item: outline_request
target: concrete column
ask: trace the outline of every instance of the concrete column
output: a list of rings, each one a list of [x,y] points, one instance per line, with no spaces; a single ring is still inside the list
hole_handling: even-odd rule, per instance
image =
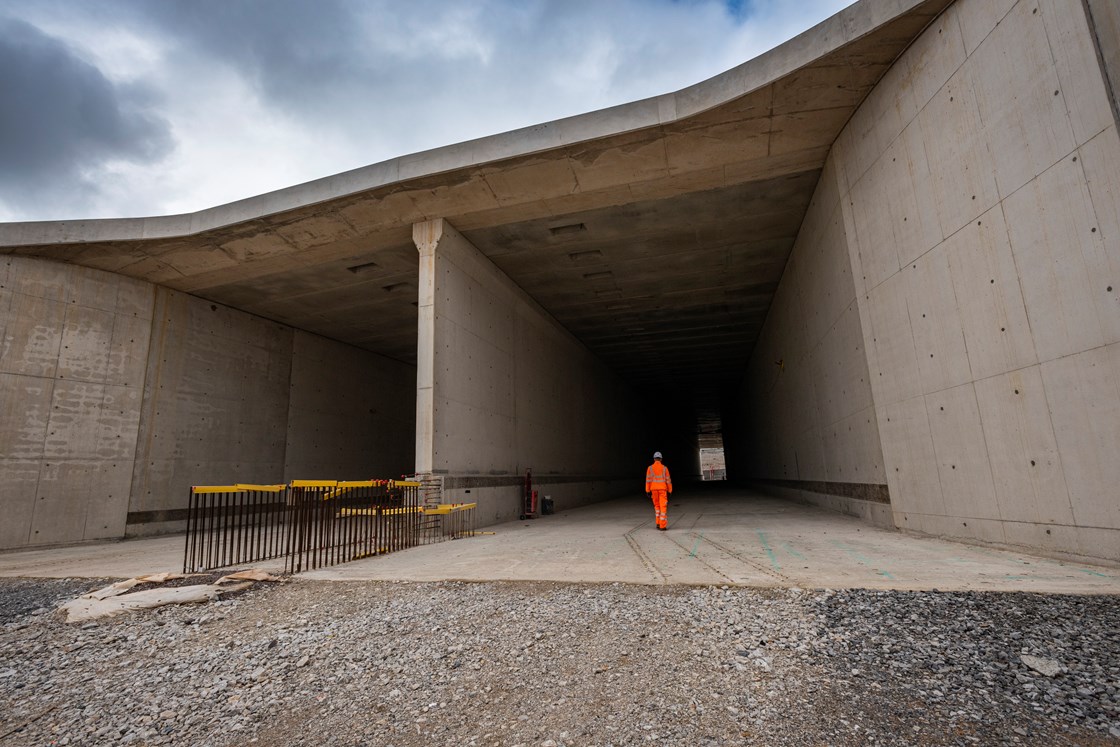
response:
[[[559,509],[618,494],[621,485],[630,484],[639,493],[646,456],[642,447],[642,413],[628,387],[448,222],[438,219],[414,225],[414,239],[419,255],[416,471],[444,475],[445,496],[480,503],[480,520],[489,523],[519,516],[518,498],[525,471],[531,468],[542,495],[551,495]]]
[[[536,315],[538,323],[556,324],[530,299],[447,221],[438,219],[414,225],[414,239],[420,254],[418,315],[417,468],[419,472],[501,474],[516,474],[523,468],[515,449],[516,399],[514,392],[515,370],[519,363],[515,348],[515,319],[522,314]],[[557,328],[552,334],[567,335]]]
[[[433,220],[413,225],[413,238],[419,252],[419,274],[417,360],[416,426],[415,439],[415,471],[420,474],[432,473],[433,469],[434,374],[433,363],[435,348],[435,277],[436,269],[435,250],[445,224],[444,220]]]

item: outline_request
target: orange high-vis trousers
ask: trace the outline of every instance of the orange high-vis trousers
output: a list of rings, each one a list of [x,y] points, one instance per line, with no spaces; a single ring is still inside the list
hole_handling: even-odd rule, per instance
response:
[[[655,518],[657,527],[662,528],[667,528],[667,516],[668,494],[666,490],[652,490],[651,495],[655,510]]]

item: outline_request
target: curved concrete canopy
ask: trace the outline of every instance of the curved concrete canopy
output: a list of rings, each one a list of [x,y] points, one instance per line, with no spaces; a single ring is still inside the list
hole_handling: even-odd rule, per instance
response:
[[[702,428],[718,421],[718,394],[740,377],[833,142],[855,109],[896,58],[952,0],[863,0],[794,39],[732,70],[675,93],[400,158],[196,213],[148,218],[0,224],[0,252],[50,257],[149,280],[402,360],[415,361],[417,257],[410,237],[413,222],[445,217],[539,303],[624,377],[647,391],[667,393],[696,415]]]

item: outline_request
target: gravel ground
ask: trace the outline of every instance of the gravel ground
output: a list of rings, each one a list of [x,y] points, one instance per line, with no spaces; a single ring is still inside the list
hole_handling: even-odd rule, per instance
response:
[[[1120,598],[1028,594],[779,590],[528,583],[291,582],[257,587],[217,603],[156,610],[83,625],[65,623],[49,609],[62,599],[103,584],[86,581],[0,580],[0,745],[369,745],[373,746],[482,745],[557,747],[564,745],[1120,745]],[[1049,677],[1030,668],[1021,657],[1043,667],[1051,659],[1059,669]]]

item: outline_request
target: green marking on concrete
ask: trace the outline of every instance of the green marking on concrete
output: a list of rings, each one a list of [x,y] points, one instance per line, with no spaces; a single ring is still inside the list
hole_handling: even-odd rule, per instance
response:
[[[1110,578],[1107,574],[1100,573],[1092,570],[1084,569],[1079,569],[1084,573],[1095,576],[1105,578]]]
[[[783,548],[791,555],[804,561],[805,557],[793,548],[790,542],[787,541],[782,543]]]
[[[690,557],[695,557],[699,545],[703,537],[703,532],[701,532],[697,538],[693,548],[689,556]]]
[[[842,550],[858,562],[865,565],[870,564],[869,560],[861,555],[856,551],[845,544],[837,540],[831,540],[831,544]]]
[[[780,570],[780,566],[773,551],[768,542],[763,531],[760,529],[756,531],[769,558],[772,565],[775,570]]]
[[[853,549],[841,542],[836,540],[831,540],[831,544],[842,550],[862,565],[870,567],[879,575],[883,576],[894,581],[895,577],[887,571],[873,567],[873,561],[865,557]]]

